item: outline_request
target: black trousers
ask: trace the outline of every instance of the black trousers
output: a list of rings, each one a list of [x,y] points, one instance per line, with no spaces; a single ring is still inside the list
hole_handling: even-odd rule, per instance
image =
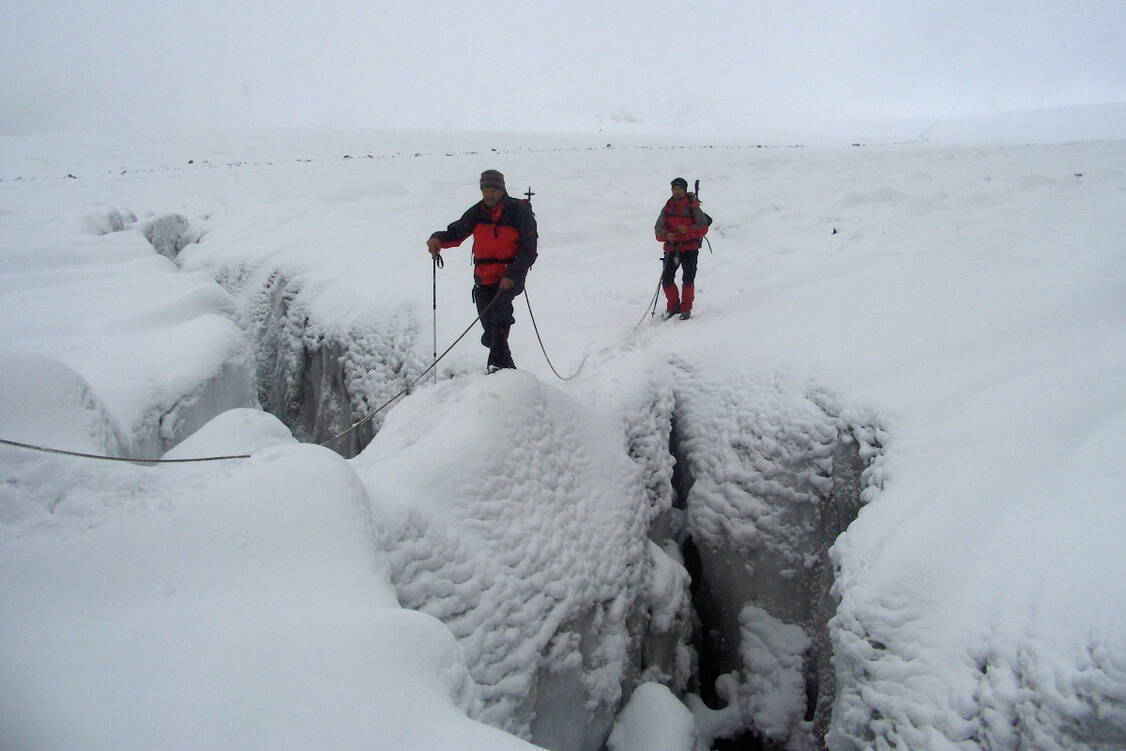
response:
[[[678,267],[682,268],[682,283],[686,285],[693,284],[696,273],[699,250],[693,251],[666,252],[661,281],[662,287],[667,287],[675,284],[675,275]]]
[[[481,339],[483,345],[491,348],[494,335],[498,327],[503,327],[505,337],[507,337],[507,329],[515,323],[513,304],[514,298],[523,292],[523,283],[518,283],[506,292],[499,291],[499,284],[487,285],[475,284],[472,294],[479,314],[483,332]]]

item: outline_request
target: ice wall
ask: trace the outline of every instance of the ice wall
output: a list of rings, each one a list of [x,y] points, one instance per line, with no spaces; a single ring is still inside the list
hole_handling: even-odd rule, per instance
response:
[[[691,648],[684,650],[694,661],[687,681],[663,680],[694,707],[704,740],[741,737],[743,743],[819,742],[830,720],[835,687],[827,625],[837,606],[829,547],[855,516],[862,502],[862,490],[876,480],[869,468],[882,456],[881,433],[855,409],[843,409],[830,391],[792,382],[782,375],[697,369],[674,358],[655,362],[633,362],[630,369],[650,374],[628,384],[638,395],[622,401],[621,416],[631,458],[642,468],[653,516],[649,534],[691,571],[692,601],[686,621],[697,623]]]
[[[341,323],[314,311],[315,291],[308,293],[302,276],[274,270],[261,279],[247,269],[235,274],[228,270],[218,278],[241,299],[241,319],[253,343],[258,397],[262,407],[282,420],[302,442],[320,443],[337,437],[409,385],[427,366],[414,353],[419,328],[410,307],[398,308],[384,320]],[[356,456],[380,427],[384,416],[380,414],[328,446],[346,457]]]
[[[737,706],[744,728],[762,739],[782,743],[797,737],[820,738],[828,724],[834,689],[827,624],[837,605],[831,591],[835,579],[828,549],[860,509],[862,486],[872,481],[865,471],[881,448],[876,429],[856,416],[844,417],[826,392],[796,385],[776,374],[734,374],[728,378],[690,374],[678,394],[679,453],[683,455],[694,482],[685,500],[688,534],[699,559],[694,568],[696,609],[704,625],[703,641],[707,655],[701,671],[702,694]],[[724,682],[713,690],[711,680]]]
[[[687,585],[666,553],[645,539],[652,513],[642,477],[614,426],[528,373],[513,371],[455,379],[425,390],[397,406],[371,444],[353,462],[386,522],[381,534],[401,603],[439,618],[458,638],[482,698],[474,716],[556,751],[594,751],[604,743],[620,705],[643,674],[678,675],[676,648],[645,652],[646,634],[673,631],[684,608],[677,608],[676,590]]]

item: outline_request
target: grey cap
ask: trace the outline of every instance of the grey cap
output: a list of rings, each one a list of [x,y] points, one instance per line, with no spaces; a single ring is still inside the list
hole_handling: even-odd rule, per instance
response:
[[[504,175],[499,171],[490,169],[481,173],[480,180],[480,189],[491,188],[506,190],[505,186]]]

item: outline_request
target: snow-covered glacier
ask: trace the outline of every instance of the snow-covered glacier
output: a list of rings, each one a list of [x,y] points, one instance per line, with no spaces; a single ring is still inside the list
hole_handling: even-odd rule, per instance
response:
[[[20,405],[22,389],[36,389],[37,372],[68,370],[76,374],[107,409],[104,429],[119,434],[118,446],[101,446],[106,451],[154,459],[225,409],[255,405],[253,372],[244,331],[233,322],[234,301],[206,274],[182,274],[172,260],[154,252],[133,212],[105,206],[66,219],[49,214],[29,219],[20,211],[7,224],[3,245],[4,293],[2,321],[9,372],[28,370],[32,373],[10,397]],[[38,432],[30,423],[24,428]]]
[[[5,337],[0,439],[86,453],[175,460],[250,453],[247,460],[144,466],[0,447],[0,662],[6,675],[0,721],[19,748],[298,747],[701,751],[708,748],[1104,749],[1126,746],[1126,598],[1116,536],[1123,519],[1123,269],[1115,218],[1126,208],[1122,141],[955,148],[924,144],[812,150],[604,139],[372,133],[340,154],[318,139],[306,151],[281,153],[259,140],[238,160],[197,147],[192,159],[125,170],[93,151],[70,174],[0,175],[0,301]],[[484,376],[468,290],[470,266],[451,249],[444,271],[431,268],[422,241],[473,201],[475,173],[498,164],[516,181],[535,184],[542,253],[528,280],[539,336],[569,381],[554,378],[522,303],[511,338],[520,371]],[[644,316],[659,269],[649,227],[671,174],[705,177],[715,253],[703,256],[693,320],[663,322]],[[432,356],[468,328],[471,334],[422,379]],[[600,180],[619,186],[595,206],[588,198]]]

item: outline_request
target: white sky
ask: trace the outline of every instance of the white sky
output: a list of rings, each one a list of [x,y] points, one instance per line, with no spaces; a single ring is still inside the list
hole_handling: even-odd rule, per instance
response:
[[[189,0],[175,4],[135,0],[3,0],[0,44],[0,133],[101,128],[150,129],[247,126],[408,127],[532,130],[588,124],[596,117],[703,126],[799,118],[807,122],[871,115],[942,116],[1126,100],[1126,6],[1119,0],[873,0],[763,0],[756,2],[697,0],[604,3],[588,0],[480,4],[430,0],[355,2]]]

